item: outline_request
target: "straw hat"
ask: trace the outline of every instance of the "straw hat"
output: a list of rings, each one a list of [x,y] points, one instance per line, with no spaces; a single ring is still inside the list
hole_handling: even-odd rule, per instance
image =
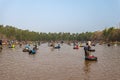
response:
[[[87,45],[91,45],[91,41],[86,42],[89,44]]]

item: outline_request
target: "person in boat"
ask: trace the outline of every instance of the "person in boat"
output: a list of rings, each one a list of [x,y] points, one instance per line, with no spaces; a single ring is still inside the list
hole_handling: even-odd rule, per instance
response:
[[[90,53],[95,51],[96,50],[91,48],[92,44],[91,41],[88,41],[86,44],[85,48],[84,46],[85,56],[90,56],[91,54]]]
[[[90,55],[91,43],[91,41],[89,41],[85,44],[87,45],[84,47],[85,55],[85,57],[91,56]]]
[[[8,41],[8,46],[10,49],[12,45],[11,41]]]
[[[19,42],[19,47],[22,47],[22,42]]]
[[[80,44],[80,47],[82,47],[82,43],[80,42],[79,46]]]
[[[11,48],[15,48],[15,46],[16,45],[12,44]]]
[[[51,45],[54,49],[55,45],[55,42],[53,42],[55,41],[51,42]]]
[[[109,46],[107,47],[110,47],[110,43],[106,44]]]
[[[88,41],[86,44],[85,48],[84,46],[85,56],[85,60],[90,60],[94,61],[95,60],[96,62],[97,58],[98,57],[96,57],[90,53],[92,52],[90,51],[94,51],[91,49],[91,41]]]
[[[31,50],[30,44],[27,44],[25,47],[25,49]]]
[[[28,52],[30,53],[28,54],[35,54],[36,53],[36,49],[34,48]]]
[[[36,44],[33,48],[33,50],[38,50],[38,48]]]
[[[61,48],[60,43],[58,43],[58,48]]]
[[[2,40],[0,40],[0,50],[2,50]]]
[[[79,47],[77,43],[76,45],[74,45],[73,49],[79,49]]]
[[[61,48],[59,42],[58,45],[53,48],[57,49],[60,49]]]
[[[29,50],[29,54],[35,54],[38,48],[37,45],[35,45],[32,50]]]
[[[32,50],[30,46],[30,44],[26,44],[24,50],[23,48],[23,52],[28,52]]]

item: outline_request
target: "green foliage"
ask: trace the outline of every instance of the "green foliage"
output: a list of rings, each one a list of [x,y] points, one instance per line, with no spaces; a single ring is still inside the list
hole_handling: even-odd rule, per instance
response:
[[[120,41],[120,29],[116,29],[113,27],[109,27],[111,28],[105,29],[103,31],[103,36],[105,41]]]
[[[113,27],[106,29],[102,30],[104,31],[101,31],[97,32],[99,31],[93,32],[73,33],[72,34],[70,33],[58,32],[60,33],[52,33],[48,32],[50,33],[37,32],[26,30],[19,29],[11,26],[6,25],[8,26],[6,26],[0,25],[0,34],[0,38],[2,38],[1,36],[6,36],[7,39],[12,39],[10,40],[14,39],[18,40],[22,40],[29,41],[27,40],[32,41],[52,41],[50,40],[55,41],[62,40],[73,41],[75,40],[80,41],[93,40],[97,40],[112,41],[120,41],[120,29],[116,29]]]

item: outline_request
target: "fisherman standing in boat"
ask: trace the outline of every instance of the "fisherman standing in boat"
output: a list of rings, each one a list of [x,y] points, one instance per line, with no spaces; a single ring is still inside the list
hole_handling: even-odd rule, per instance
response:
[[[96,50],[92,49],[91,48],[91,41],[88,41],[86,44],[85,48],[84,46],[85,56],[85,60],[97,61],[95,60],[97,60],[97,56],[96,58],[95,56],[91,54],[91,50],[92,52]]]
[[[84,47],[85,55],[85,57],[88,57],[90,54],[91,45],[91,41],[89,41],[85,44],[87,45]]]

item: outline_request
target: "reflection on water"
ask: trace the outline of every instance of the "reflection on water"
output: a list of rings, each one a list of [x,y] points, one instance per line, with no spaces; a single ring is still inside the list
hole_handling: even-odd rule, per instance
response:
[[[91,63],[87,61],[85,61],[85,67],[83,68],[85,73],[85,79],[83,80],[87,80],[91,77],[89,76],[90,70],[90,65]]]
[[[92,62],[90,61],[84,61],[84,70],[85,74],[88,74],[90,71],[90,66]]]
[[[20,49],[18,45],[16,48],[10,48],[4,47],[2,51],[1,53],[0,51],[0,80],[119,80],[120,76],[120,46],[111,46],[109,47],[105,45],[97,45],[94,47],[96,50],[96,52],[92,53],[94,55],[98,57],[98,61],[85,61],[84,58],[84,52],[83,47],[81,47],[77,50],[73,50],[73,46],[70,46],[66,44],[61,45],[61,48],[59,49],[54,49],[46,44],[42,44],[40,47],[39,45],[39,49],[35,55],[30,55],[26,52],[22,52],[22,50],[24,47],[23,45]]]
[[[92,70],[91,69],[91,65],[96,63],[98,61],[84,61],[84,65],[83,69],[85,74],[84,73],[85,77],[84,80],[89,80],[90,78],[90,73]]]

